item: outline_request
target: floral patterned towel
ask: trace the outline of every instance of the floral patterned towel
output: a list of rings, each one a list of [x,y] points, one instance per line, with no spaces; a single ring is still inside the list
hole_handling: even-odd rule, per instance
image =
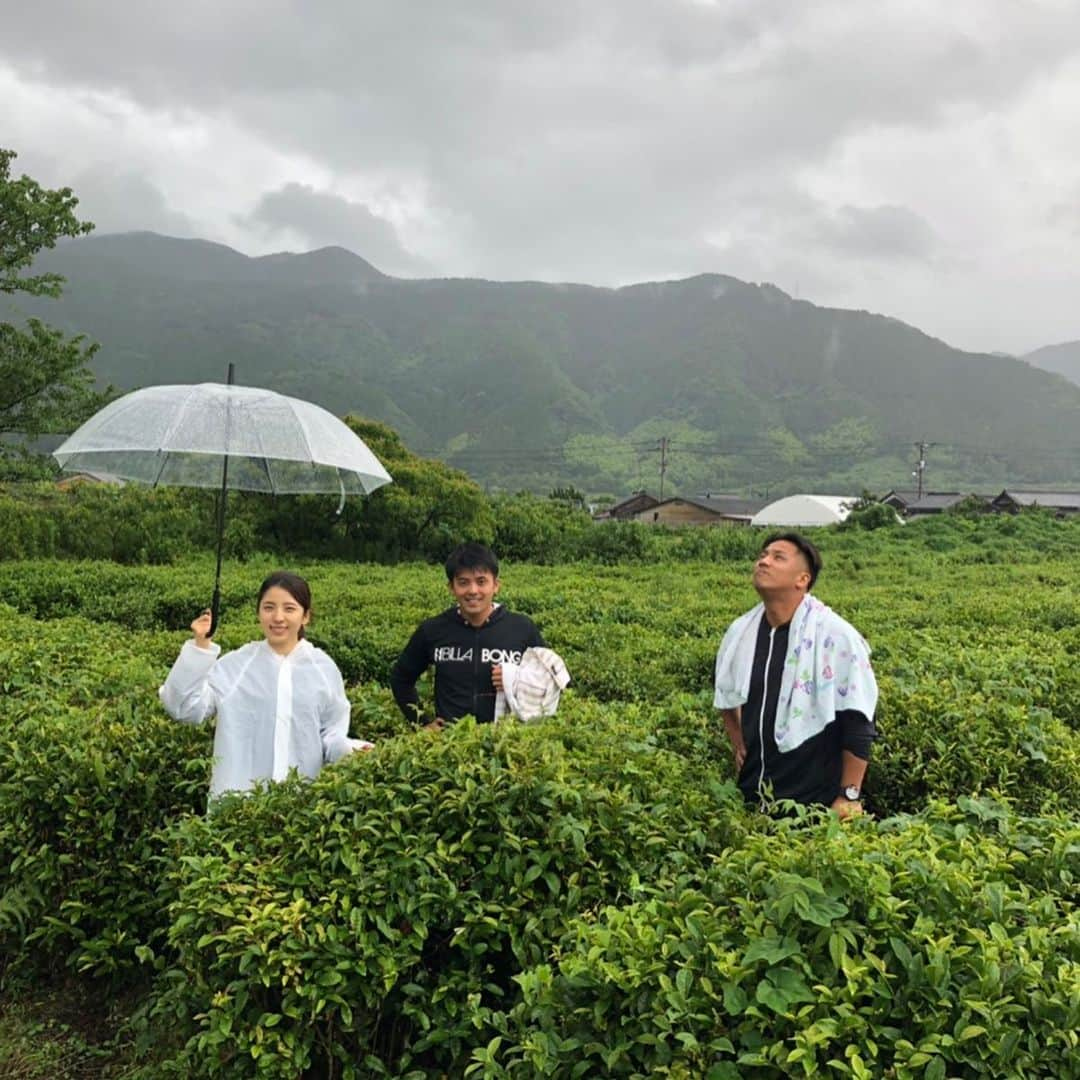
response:
[[[781,752],[788,752],[823,730],[834,719],[836,712],[849,708],[873,719],[879,691],[870,663],[870,648],[859,632],[824,604],[808,593],[792,618],[775,724],[776,745]],[[715,706],[720,709],[736,708],[747,701],[756,641],[765,606],[761,603],[732,623],[725,634],[717,654],[715,680]]]

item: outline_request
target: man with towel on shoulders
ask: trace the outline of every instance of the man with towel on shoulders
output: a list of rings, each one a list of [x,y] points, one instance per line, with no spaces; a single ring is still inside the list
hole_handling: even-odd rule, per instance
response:
[[[878,693],[867,643],[853,627],[810,593],[823,563],[815,546],[796,532],[785,532],[768,537],[753,568],[753,584],[762,602],[729,625],[720,646],[716,661],[715,706],[722,711],[725,727],[733,746],[739,786],[748,802],[765,807],[769,799],[830,806],[842,819],[860,813],[863,782],[876,732],[873,721]]]

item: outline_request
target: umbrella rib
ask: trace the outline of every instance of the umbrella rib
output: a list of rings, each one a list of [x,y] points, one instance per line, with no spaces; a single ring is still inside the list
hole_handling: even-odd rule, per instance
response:
[[[173,434],[180,422],[181,414],[186,407],[194,392],[198,387],[193,385],[184,397],[183,401],[178,406],[174,418],[161,440],[164,447]],[[166,450],[166,455],[170,452]]]
[[[260,458],[260,460],[267,478],[271,495],[277,495],[275,485],[269,467],[269,460],[264,453]],[[259,440],[261,449],[262,443],[261,436]]]
[[[313,452],[304,421],[300,415],[294,412],[298,426],[306,448],[308,459],[314,467],[316,464]]]
[[[259,459],[265,472],[271,495],[277,494],[274,482],[269,467],[269,457],[266,453],[260,430],[256,426],[255,435],[261,453]]]
[[[261,453],[259,459],[265,472],[271,495],[276,496],[277,493],[273,478],[270,471],[269,464],[270,456],[266,453],[260,429],[256,425],[254,432]]]

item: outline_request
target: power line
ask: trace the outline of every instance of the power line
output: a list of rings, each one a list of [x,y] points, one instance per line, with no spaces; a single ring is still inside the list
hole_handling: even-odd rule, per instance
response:
[[[739,464],[753,468],[778,467],[776,441],[763,437],[718,442],[693,442],[664,435],[652,441],[624,440],[612,435],[574,436],[572,443],[533,447],[511,446],[500,447],[479,441],[454,452],[444,448],[426,450],[428,456],[445,459],[457,467],[480,469],[500,463],[512,471],[559,468],[603,468],[605,463],[620,468],[636,468],[640,488],[644,454],[658,453],[661,491],[666,487],[666,476],[674,461],[681,458],[723,460],[725,468]],[[1050,464],[1080,463],[1080,446],[980,446],[968,443],[945,443],[921,439],[914,444],[918,457],[912,475],[921,494],[926,489],[927,452],[933,447],[944,459],[981,457],[985,463],[1012,468],[1025,459]],[[872,457],[904,457],[913,444],[888,441],[875,443],[856,452],[851,449],[824,449],[805,445],[792,467],[801,472],[810,467],[830,469]],[[595,453],[601,460],[589,460]]]

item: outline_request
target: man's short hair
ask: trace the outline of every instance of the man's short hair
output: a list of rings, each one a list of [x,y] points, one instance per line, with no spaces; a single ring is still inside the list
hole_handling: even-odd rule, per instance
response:
[[[813,543],[797,532],[790,531],[771,534],[762,544],[760,550],[763,551],[776,541],[785,541],[792,544],[800,551],[806,560],[811,579],[808,587],[808,591],[812,589],[822,568],[822,561],[819,551]]]
[[[448,581],[453,581],[459,572],[466,570],[474,571],[483,569],[489,571],[493,577],[498,577],[499,567],[498,559],[490,549],[480,543],[468,542],[460,545],[451,552],[445,564],[445,568]]]

